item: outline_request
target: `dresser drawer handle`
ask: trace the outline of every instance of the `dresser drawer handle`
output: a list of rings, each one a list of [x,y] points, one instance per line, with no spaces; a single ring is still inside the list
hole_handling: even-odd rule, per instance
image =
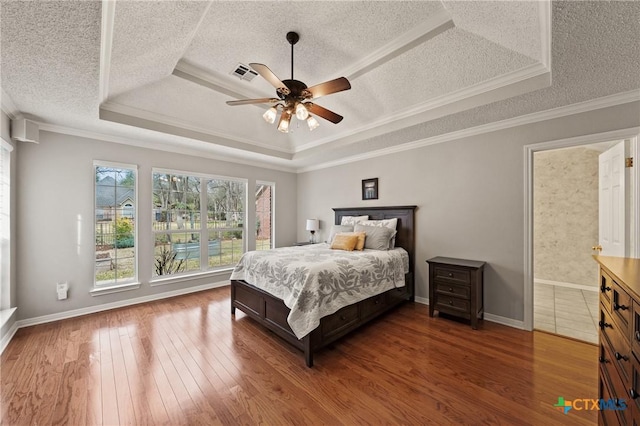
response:
[[[634,390],[636,389],[630,388],[629,390],[629,394],[632,399],[637,399],[640,394],[637,394],[639,393]]]
[[[613,305],[613,309],[616,310],[621,310],[623,311],[628,309],[628,307],[624,305],[619,305],[618,303],[614,303]]]
[[[640,342],[640,331],[636,331],[635,334],[635,336],[636,340]]]
[[[628,361],[629,359],[629,357],[621,354],[620,353],[616,351],[614,355],[617,361],[621,360]]]
[[[608,361],[604,356],[600,356],[602,357],[599,357],[599,362],[601,363],[605,363],[603,364],[609,363],[609,359]]]
[[[451,299],[449,302],[449,305],[453,305],[453,301]]]
[[[602,293],[609,291],[611,291],[611,287],[609,287],[603,284],[601,287],[601,292],[604,292]]]
[[[611,324],[607,323],[604,321],[599,321],[599,323],[598,323],[600,328],[603,329],[608,328],[606,327],[613,328]]]
[[[453,276],[453,273],[449,272],[451,273],[448,273],[448,277],[453,278],[454,274]]]
[[[453,292],[453,288],[449,287],[449,292]]]

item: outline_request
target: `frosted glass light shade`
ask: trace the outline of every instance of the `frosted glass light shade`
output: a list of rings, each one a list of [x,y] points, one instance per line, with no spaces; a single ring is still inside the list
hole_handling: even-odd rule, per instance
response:
[[[282,132],[283,133],[288,133],[289,131],[289,127],[291,116],[291,112],[290,112],[286,110],[282,112],[280,120],[278,126],[278,131]]]
[[[301,103],[297,103],[295,110],[296,117],[300,120],[306,120],[309,115],[307,108]]]
[[[310,131],[312,131],[318,127],[319,127],[319,123],[313,116],[309,115],[307,119],[307,123]]]
[[[272,125],[275,121],[277,113],[277,111],[275,107],[270,107],[263,115],[263,117],[266,122]]]

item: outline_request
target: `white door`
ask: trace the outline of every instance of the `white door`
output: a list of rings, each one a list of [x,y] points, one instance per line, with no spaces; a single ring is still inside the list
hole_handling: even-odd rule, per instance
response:
[[[602,255],[624,257],[625,253],[625,146],[623,140],[599,156],[599,243]]]

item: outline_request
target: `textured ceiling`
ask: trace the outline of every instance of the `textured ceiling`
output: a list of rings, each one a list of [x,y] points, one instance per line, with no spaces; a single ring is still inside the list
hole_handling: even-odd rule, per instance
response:
[[[68,129],[122,142],[184,152],[262,162],[283,168],[298,169],[506,119],[640,88],[640,2],[555,2],[550,6],[545,1],[461,1],[289,2],[123,1],[111,2],[75,1],[43,2],[1,1],[1,85],[19,113],[42,123],[44,128]],[[238,63],[260,62],[267,65],[282,79],[290,78],[290,48],[284,36],[293,29],[301,34],[295,49],[295,78],[312,85],[344,75],[350,79],[353,89],[318,99],[317,103],[346,117],[338,126],[320,119],[321,127],[312,132],[294,119],[292,133],[282,134],[261,119],[262,105],[228,107],[225,102],[232,99],[275,96],[274,90],[261,76],[248,83],[229,74]]]

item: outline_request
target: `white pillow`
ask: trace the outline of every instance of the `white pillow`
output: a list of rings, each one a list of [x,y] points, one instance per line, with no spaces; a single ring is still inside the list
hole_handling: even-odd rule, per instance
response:
[[[341,225],[349,225],[354,226],[360,222],[368,220],[369,216],[367,215],[363,215],[365,216],[343,216],[341,219]]]
[[[376,250],[389,250],[391,241],[395,235],[396,231],[387,227],[381,226],[366,226],[358,223],[355,227],[355,232],[364,232],[365,234],[364,248]]]
[[[397,227],[397,218],[391,218],[393,219],[373,220],[366,220],[359,222],[359,224],[367,226],[385,227],[391,229],[395,231]],[[389,245],[389,249],[395,248],[395,233],[394,233]]]

